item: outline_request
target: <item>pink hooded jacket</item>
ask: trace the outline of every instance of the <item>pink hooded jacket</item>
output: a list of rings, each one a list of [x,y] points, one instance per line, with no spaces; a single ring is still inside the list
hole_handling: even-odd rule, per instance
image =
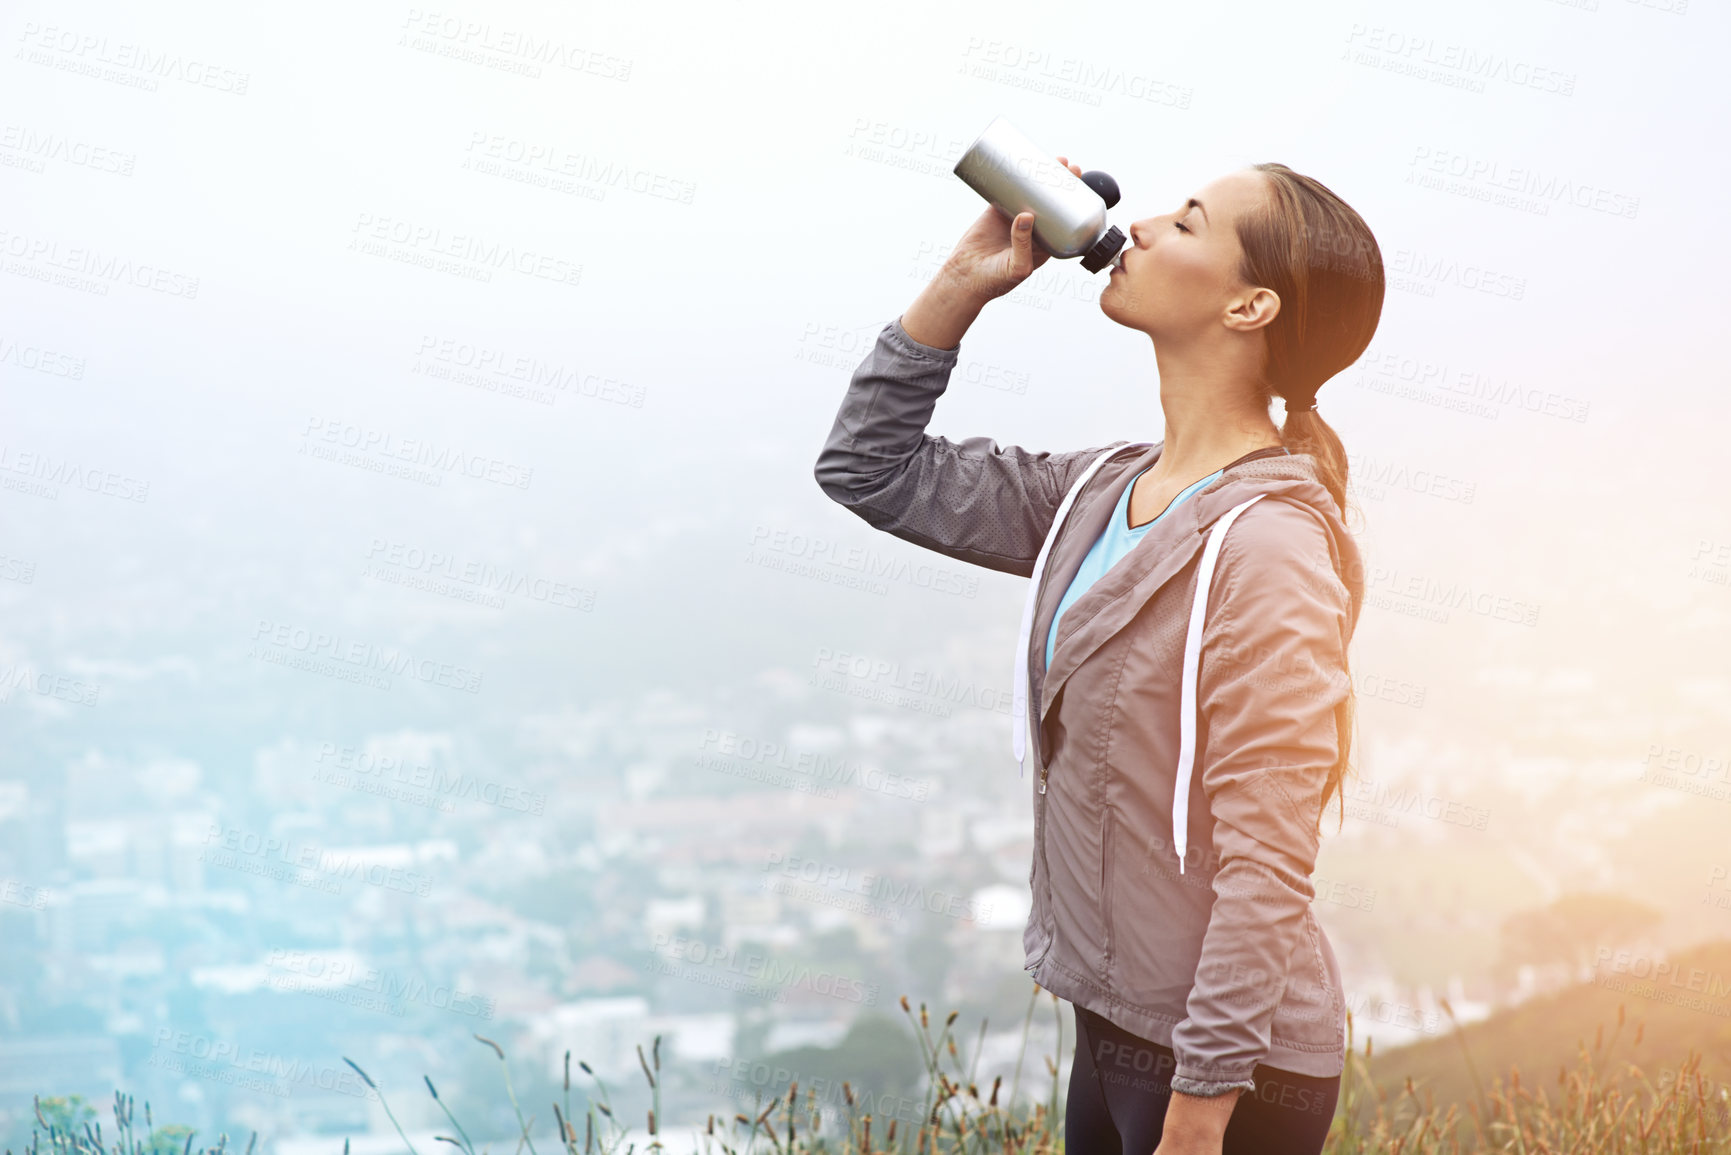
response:
[[[1035,834],[1025,967],[1044,988],[1176,1053],[1173,1088],[1200,1096],[1253,1087],[1258,1063],[1311,1076],[1339,1076],[1345,1064],[1345,1001],[1336,957],[1311,908],[1323,788],[1338,754],[1336,711],[1350,689],[1345,657],[1363,599],[1359,553],[1309,455],[1270,456],[1236,465],[1163,518],[1064,613],[1047,670],[1043,644],[1062,596],[1130,480],[1159,457],[1160,444],[1126,443],[1061,453],[1035,452],[977,437],[955,442],[923,432],[960,353],[914,342],[896,320],[887,325],[854,374],[814,472],[821,489],[875,527],[958,560],[1032,578],[1040,560],[1016,661],[1028,678],[1017,687],[1034,775]],[[1209,547],[1218,554],[1203,599],[1197,581]],[[1188,725],[1185,686],[1187,640],[1193,672]]]

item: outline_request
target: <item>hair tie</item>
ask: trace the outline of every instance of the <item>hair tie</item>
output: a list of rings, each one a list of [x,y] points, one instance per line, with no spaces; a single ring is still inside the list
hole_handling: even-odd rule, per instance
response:
[[[1294,413],[1311,411],[1315,411],[1315,391],[1298,398],[1292,398],[1286,399],[1286,411],[1289,415]]]

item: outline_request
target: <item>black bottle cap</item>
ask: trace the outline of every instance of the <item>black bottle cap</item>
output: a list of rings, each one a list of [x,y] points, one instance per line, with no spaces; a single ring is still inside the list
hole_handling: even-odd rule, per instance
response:
[[[1102,170],[1091,170],[1081,174],[1080,179],[1101,197],[1109,210],[1119,202],[1121,194],[1116,180]]]
[[[1080,263],[1082,268],[1091,273],[1097,273],[1111,261],[1125,245],[1126,239],[1125,234],[1115,226],[1111,226],[1091,248],[1082,257]]]

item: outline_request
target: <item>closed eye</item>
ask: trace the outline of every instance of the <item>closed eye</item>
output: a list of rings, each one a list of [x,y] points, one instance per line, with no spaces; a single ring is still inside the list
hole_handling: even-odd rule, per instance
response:
[[[1187,233],[1191,231],[1182,223],[1175,220],[1173,223],[1175,228]]]

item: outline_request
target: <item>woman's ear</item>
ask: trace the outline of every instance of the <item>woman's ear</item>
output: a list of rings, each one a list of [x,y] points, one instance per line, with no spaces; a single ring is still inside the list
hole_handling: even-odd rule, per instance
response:
[[[1280,299],[1276,293],[1264,287],[1256,287],[1229,303],[1224,319],[1226,326],[1235,331],[1247,332],[1262,328],[1271,323],[1278,315],[1280,308]]]

